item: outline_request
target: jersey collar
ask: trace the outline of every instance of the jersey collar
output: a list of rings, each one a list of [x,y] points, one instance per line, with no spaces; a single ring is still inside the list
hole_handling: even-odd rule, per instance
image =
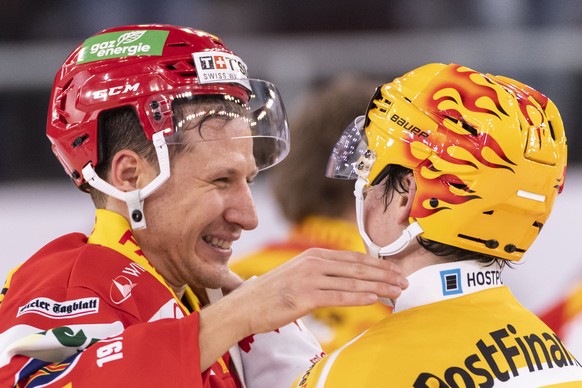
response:
[[[142,267],[168,289],[175,300],[187,314],[189,311],[183,304],[172,289],[163,278],[151,264],[144,255],[132,232],[128,221],[122,216],[115,212],[103,209],[97,209],[94,229],[88,239],[88,243],[107,247],[116,251]],[[185,296],[193,310],[199,311],[200,307],[200,303],[198,299],[189,287],[186,287]]]
[[[433,265],[422,268],[409,276],[409,286],[395,302],[394,313],[419,306],[455,298],[491,288],[503,286],[501,278],[501,267],[496,263],[489,265],[482,264],[476,261],[462,261]]]

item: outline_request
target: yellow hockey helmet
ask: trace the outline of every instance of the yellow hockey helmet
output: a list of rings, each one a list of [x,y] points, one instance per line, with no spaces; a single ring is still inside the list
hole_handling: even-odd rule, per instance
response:
[[[522,83],[506,77],[484,74],[456,64],[429,64],[411,71],[378,88],[359,127],[363,144],[346,147],[346,139],[356,139],[353,134],[343,137],[341,161],[331,161],[338,158],[337,145],[328,165],[328,176],[348,178],[365,175],[368,187],[387,165],[396,164],[412,169],[417,186],[409,221],[419,223],[424,238],[457,247],[515,261],[519,260],[534,241],[549,215],[556,196],[563,188],[567,157],[567,149],[563,123],[556,105],[544,95]],[[351,149],[353,163],[346,163],[346,149]],[[340,165],[349,166],[351,171],[342,173]]]

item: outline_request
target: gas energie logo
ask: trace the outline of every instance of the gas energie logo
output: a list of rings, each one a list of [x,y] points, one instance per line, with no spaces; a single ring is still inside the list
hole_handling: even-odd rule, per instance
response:
[[[155,56],[161,55],[166,40],[168,35],[168,31],[158,30],[136,30],[132,31],[125,31],[113,32],[94,36],[86,40],[83,45],[76,64],[85,63],[100,60],[140,55]]]

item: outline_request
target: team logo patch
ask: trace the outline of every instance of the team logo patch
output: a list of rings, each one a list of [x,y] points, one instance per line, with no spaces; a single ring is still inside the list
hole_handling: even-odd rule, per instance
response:
[[[248,75],[247,66],[239,57],[228,53],[218,52],[201,52],[192,54],[198,77],[199,84],[203,84],[227,82],[237,83],[250,90],[250,85],[247,79]]]
[[[455,269],[440,271],[440,274],[442,286],[442,292],[444,296],[451,295],[459,294],[463,293],[461,281],[461,272],[459,268]]]
[[[95,297],[93,298],[85,298],[60,302],[44,297],[40,297],[34,299],[22,306],[18,310],[17,317],[22,315],[31,313],[40,315],[54,319],[63,319],[77,317],[97,313],[99,310],[99,299]]]
[[[135,284],[128,278],[122,275],[121,275],[112,280],[110,288],[110,298],[113,303],[118,304],[123,302],[128,299],[131,295],[132,289],[138,284]]]

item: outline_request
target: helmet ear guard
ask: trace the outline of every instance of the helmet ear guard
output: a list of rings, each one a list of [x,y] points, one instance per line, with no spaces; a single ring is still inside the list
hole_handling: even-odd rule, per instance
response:
[[[528,86],[508,78],[482,74],[458,65],[429,64],[414,70],[379,88],[366,113],[366,124],[362,127],[360,136],[375,155],[375,160],[369,169],[365,184],[369,185],[388,164],[400,165],[413,171],[417,189],[411,213],[411,222],[419,224],[425,239],[509,260],[519,260],[535,239],[549,215],[556,196],[563,188],[567,151],[564,129],[558,110],[548,98]]]

